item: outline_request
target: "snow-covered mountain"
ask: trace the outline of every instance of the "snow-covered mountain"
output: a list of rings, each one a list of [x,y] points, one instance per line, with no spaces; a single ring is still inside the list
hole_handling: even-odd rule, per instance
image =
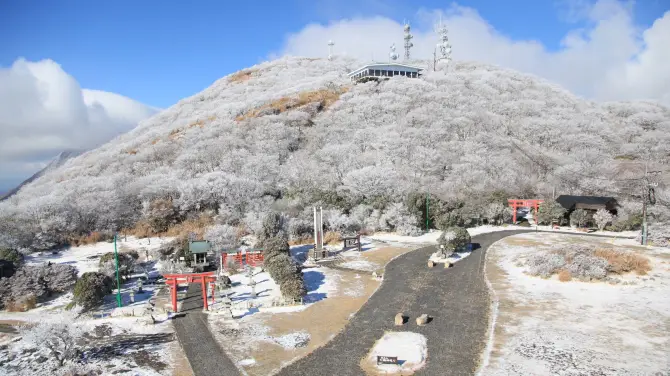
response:
[[[430,192],[446,202],[459,202],[453,207],[474,209],[494,191],[517,197],[545,197],[553,192],[631,195],[632,188],[619,180],[639,177],[645,166],[637,162],[649,160],[664,167],[670,158],[670,109],[652,102],[598,103],[587,101],[539,78],[495,67],[471,62],[454,63],[448,74],[427,70],[421,79],[395,77],[387,81],[352,84],[346,74],[362,63],[342,56],[333,60],[288,57],[254,66],[216,81],[212,86],[139,123],[135,129],[40,176],[0,206],[0,223],[20,244],[39,248],[66,233],[130,226],[147,214],[152,202],[163,199],[181,217],[207,209],[217,211],[221,222],[234,224],[250,212],[266,212],[270,207],[301,208],[317,201],[347,211],[360,203],[382,207],[413,192]],[[658,187],[657,197],[667,197],[665,188]],[[26,234],[45,243],[33,245]],[[634,166],[621,169],[620,160]],[[429,62],[413,62],[428,68]]]
[[[42,169],[37,172],[22,182],[17,186],[8,192],[0,195],[0,201],[5,200],[17,193],[22,187],[32,182],[41,176],[48,172],[56,169],[64,164],[68,160],[82,154],[84,151],[74,150],[65,150],[59,154]]]

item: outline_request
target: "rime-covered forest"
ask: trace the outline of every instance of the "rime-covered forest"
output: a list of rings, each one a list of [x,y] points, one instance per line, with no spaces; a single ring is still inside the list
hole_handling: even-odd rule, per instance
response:
[[[287,57],[246,69],[218,80],[210,87],[143,122],[133,130],[46,173],[0,204],[0,242],[10,247],[27,250],[43,250],[64,244],[73,236],[147,226],[157,233],[207,212],[217,224],[255,229],[266,211],[281,211],[287,216],[292,237],[310,233],[311,205],[323,205],[326,225],[335,231],[392,230],[412,234],[424,226],[424,196],[431,194],[430,218],[432,226],[465,225],[499,220],[507,198],[550,198],[554,189],[557,194],[588,194],[617,197],[624,205],[619,220],[639,212],[645,163],[653,170],[665,170],[670,160],[670,109],[651,102],[596,103],[579,98],[555,85],[525,74],[472,62],[455,63],[447,74],[427,70],[421,79],[395,77],[387,81],[352,84],[346,74],[363,63],[342,57],[329,60]],[[659,182],[652,214],[658,220],[666,220],[670,196],[666,187],[668,173],[655,174]],[[428,68],[429,62],[414,62]]]

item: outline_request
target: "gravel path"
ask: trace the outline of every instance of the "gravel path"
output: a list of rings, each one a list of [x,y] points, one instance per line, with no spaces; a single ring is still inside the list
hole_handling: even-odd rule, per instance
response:
[[[188,288],[187,293],[182,305],[181,316],[174,319],[173,324],[180,344],[189,362],[195,376],[225,376],[240,375],[238,368],[222,350],[210,331],[206,315],[202,312],[203,306],[200,283],[191,283]]]
[[[411,331],[426,335],[428,346],[428,363],[415,375],[473,375],[478,367],[480,356],[485,346],[490,304],[489,293],[483,277],[484,257],[486,249],[494,242],[505,237],[529,231],[504,231],[473,236],[472,241],[480,246],[468,257],[458,262],[448,271],[440,267],[428,268],[427,261],[431,253],[435,251],[435,246],[425,247],[402,255],[387,265],[383,284],[354,317],[340,334],[331,341],[308,356],[282,369],[279,375],[291,376],[298,375],[364,375],[359,363],[385,331]],[[394,316],[401,311],[410,319],[403,327],[394,327]],[[425,313],[434,319],[423,328],[416,325],[415,318]]]

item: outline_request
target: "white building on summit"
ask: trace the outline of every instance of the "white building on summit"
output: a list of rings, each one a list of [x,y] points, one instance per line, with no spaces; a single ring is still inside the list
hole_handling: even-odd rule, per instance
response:
[[[417,78],[420,76],[423,69],[418,67],[404,64],[388,62],[390,63],[374,63],[366,65],[349,73],[348,76],[354,81],[364,80],[369,77],[384,77],[403,76],[413,78]]]

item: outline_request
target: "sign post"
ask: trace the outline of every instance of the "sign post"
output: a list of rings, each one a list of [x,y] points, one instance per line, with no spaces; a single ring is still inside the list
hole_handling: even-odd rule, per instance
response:
[[[377,365],[386,364],[398,364],[398,359],[397,357],[383,356],[377,356]]]
[[[360,253],[362,251],[361,247],[360,236],[359,234],[358,236],[345,238],[343,240],[344,245],[343,246],[343,250],[346,250],[352,248],[357,248]]]

